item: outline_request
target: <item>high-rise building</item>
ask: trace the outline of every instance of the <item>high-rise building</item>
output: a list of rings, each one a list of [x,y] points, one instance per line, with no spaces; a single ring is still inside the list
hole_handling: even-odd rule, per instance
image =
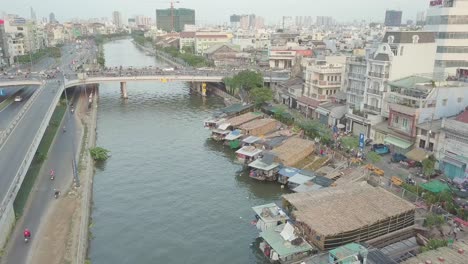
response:
[[[122,22],[123,22],[122,18],[122,14],[118,11],[114,11],[112,14],[112,21],[114,25],[118,28],[121,28],[123,26]]]
[[[402,11],[394,10],[387,10],[385,14],[385,21],[384,25],[388,27],[397,27],[401,26],[402,20]]]
[[[332,17],[326,16],[317,16],[316,25],[319,26],[330,26],[334,25],[334,19]]]
[[[183,30],[185,25],[195,25],[195,10],[191,9],[181,8],[171,10],[170,8],[168,9],[156,9],[156,23],[158,28],[168,32],[177,31],[175,32],[180,32]]]
[[[34,22],[38,21],[37,20],[36,14],[33,8],[31,6],[30,8],[30,19]]]
[[[238,15],[234,14],[230,16],[230,23],[232,28],[235,29],[239,28],[240,27],[240,23],[241,15]]]
[[[0,19],[0,68],[1,68],[6,65],[8,65],[8,60],[9,62],[8,56],[9,58],[8,51],[8,44],[7,37],[5,31],[5,21]]]
[[[54,13],[52,11],[49,15],[49,23],[53,24],[56,23],[57,23],[57,21]]]
[[[450,74],[455,74],[457,68],[468,67],[468,1],[462,0],[436,0],[430,2],[430,6],[427,12],[425,30],[437,33],[436,36],[437,51],[435,61],[435,72],[446,72]]]

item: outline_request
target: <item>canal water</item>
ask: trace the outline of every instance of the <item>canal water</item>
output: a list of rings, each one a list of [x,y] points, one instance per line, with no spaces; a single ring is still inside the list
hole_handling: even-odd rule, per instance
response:
[[[202,98],[190,92],[188,83],[133,82],[128,84],[129,99],[124,101],[120,97],[119,83],[100,85],[100,97],[98,114],[97,145],[110,150],[113,157],[97,168],[94,183],[93,197],[94,201],[91,230],[93,237],[90,246],[90,259],[93,264],[124,263],[224,263],[267,263],[253,244],[258,236],[257,230],[251,223],[255,216],[250,207],[278,200],[283,192],[278,184],[260,183],[240,174],[241,166],[234,163],[234,152],[209,140],[209,131],[203,128],[202,123],[217,109],[223,107],[222,99],[215,97]],[[147,56],[129,40],[118,40],[104,45],[107,66],[163,66],[155,58]]]

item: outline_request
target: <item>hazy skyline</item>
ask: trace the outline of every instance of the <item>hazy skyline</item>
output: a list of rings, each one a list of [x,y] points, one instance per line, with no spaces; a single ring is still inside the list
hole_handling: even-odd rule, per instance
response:
[[[288,1],[270,0],[180,0],[179,4],[174,4],[176,8],[180,7],[196,9],[196,23],[214,23],[221,24],[229,21],[229,14],[248,14],[252,13],[265,17],[267,23],[275,23],[280,21],[281,16],[331,16],[341,22],[356,20],[384,21],[385,9],[395,9],[403,11],[403,22],[409,19],[415,20],[417,12],[428,10],[429,0],[340,0],[292,0]],[[136,15],[146,15],[155,18],[155,9],[169,8],[170,4],[169,0],[90,0],[49,0],[45,1],[31,0],[20,0],[10,1],[4,0],[0,7],[0,11],[16,14],[29,18],[29,8],[33,7],[39,19],[48,16],[50,12],[54,12],[58,20],[62,22],[75,18],[85,19],[106,17],[111,18],[112,11],[120,11],[127,18]]]

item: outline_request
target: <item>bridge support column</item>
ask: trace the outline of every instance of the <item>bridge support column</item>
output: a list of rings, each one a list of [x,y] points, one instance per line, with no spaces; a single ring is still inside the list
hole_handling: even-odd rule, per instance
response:
[[[5,245],[15,223],[15,215],[13,207],[13,203],[14,199],[11,199],[11,202],[6,206],[5,211],[1,214],[0,219],[0,248],[4,248]]]
[[[127,86],[127,82],[120,82],[121,96],[124,99],[128,99]]]

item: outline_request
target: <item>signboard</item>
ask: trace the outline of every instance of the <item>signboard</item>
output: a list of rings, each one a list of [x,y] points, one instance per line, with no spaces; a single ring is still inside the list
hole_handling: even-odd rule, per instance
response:
[[[0,89],[0,96],[5,96],[5,94],[4,89]]]
[[[362,151],[364,149],[365,137],[363,133],[360,133],[359,138],[359,147],[361,150]]]
[[[304,57],[310,57],[314,54],[313,53],[311,49],[306,49],[308,50],[296,50],[296,54],[299,55],[303,56]]]
[[[430,1],[430,6],[438,6],[443,5],[443,0],[434,0]]]
[[[207,89],[206,88],[207,84],[203,82],[202,85],[202,96],[206,96],[206,93]]]

